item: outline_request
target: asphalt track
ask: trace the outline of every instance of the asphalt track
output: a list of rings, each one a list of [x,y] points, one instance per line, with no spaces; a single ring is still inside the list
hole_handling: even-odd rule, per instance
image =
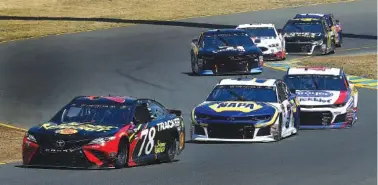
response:
[[[190,77],[189,51],[191,38],[195,37],[203,28],[183,27],[181,23],[181,27],[158,25],[140,25],[131,27],[50,37],[0,44],[0,120],[19,123],[18,126],[27,127],[46,120],[73,97],[79,95],[99,95],[103,94],[126,95],[154,98],[169,107],[183,110],[188,121],[191,108],[203,100],[218,80],[226,77]],[[359,89],[359,121],[352,129],[338,130],[301,131],[298,136],[286,139],[278,143],[262,144],[258,143],[248,144],[187,144],[184,152],[176,163],[155,165],[117,170],[96,171],[45,169],[28,169],[17,167],[17,164],[0,165],[0,184],[8,185],[31,184],[41,185],[48,184],[109,184],[165,184],[213,184],[220,185],[227,184],[284,185],[288,184],[325,185],[365,185],[376,184],[377,128],[377,98],[375,90]],[[342,22],[346,35],[343,49],[377,45],[376,35],[377,31],[377,4],[375,0],[364,0],[355,2],[285,9],[200,18],[187,20],[189,22],[233,25],[257,21],[274,23],[280,28],[289,17],[301,12],[333,12]],[[284,72],[266,69],[264,73],[257,76],[267,78],[281,78]],[[337,51],[338,55],[351,53],[359,50]],[[376,52],[375,47],[363,51]],[[189,127],[189,120],[185,126]]]

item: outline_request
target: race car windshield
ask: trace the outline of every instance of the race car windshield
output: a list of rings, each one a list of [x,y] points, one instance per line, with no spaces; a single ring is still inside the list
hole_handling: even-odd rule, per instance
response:
[[[258,27],[254,28],[249,28],[245,29],[250,37],[272,37],[276,38],[277,36],[275,31],[274,28],[268,27]]]
[[[212,91],[206,100],[207,101],[246,101],[267,102],[277,102],[277,98],[275,89],[272,87],[264,87],[245,85],[219,85]]]
[[[291,22],[286,25],[284,29],[284,32],[290,33],[291,32],[304,32],[317,33],[321,33],[323,32],[323,28],[321,22]]]
[[[346,86],[344,82],[344,80],[341,76],[321,75],[286,75],[284,79],[289,89],[296,90],[330,90],[339,91],[346,90]]]
[[[94,125],[120,126],[128,123],[129,117],[131,110],[131,106],[119,105],[95,104],[71,104],[63,110],[58,113],[51,121],[58,124],[74,122],[81,123],[90,123]]]
[[[252,46],[254,45],[253,41],[245,34],[215,34],[213,35],[205,35],[204,40],[204,47],[217,48],[217,47],[228,46],[246,46],[244,47]]]

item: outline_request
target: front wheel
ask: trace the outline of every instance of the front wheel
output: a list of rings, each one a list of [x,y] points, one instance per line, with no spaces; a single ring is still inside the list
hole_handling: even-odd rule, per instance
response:
[[[278,131],[277,135],[274,136],[274,140],[276,141],[280,141],[282,138],[282,125],[283,117],[281,113],[279,116],[279,118]]]
[[[118,152],[115,161],[115,168],[122,168],[126,166],[127,166],[128,154],[128,144],[125,140],[121,140],[118,147]]]
[[[198,65],[198,63],[195,56],[192,54],[191,57],[191,63],[192,73],[195,75],[199,75],[200,69]]]

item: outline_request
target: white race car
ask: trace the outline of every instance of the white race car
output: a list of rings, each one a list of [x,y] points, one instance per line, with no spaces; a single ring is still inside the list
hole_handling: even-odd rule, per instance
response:
[[[253,24],[243,24],[239,25],[236,29],[242,29],[246,30],[256,45],[260,48],[263,53],[264,60],[285,60],[286,58],[285,41],[280,33],[278,33],[276,29],[274,24],[264,24],[257,23]]]
[[[194,108],[192,112],[192,123],[191,132],[192,140],[197,141],[215,141],[238,142],[269,142],[278,141],[289,136],[297,133],[297,129],[299,125],[299,111],[296,96],[289,92],[283,80],[275,79],[239,78],[231,79],[224,79],[216,85],[205,101]]]
[[[350,83],[350,82],[342,69],[336,68],[315,67],[311,68],[303,67],[296,67],[292,68],[289,68],[284,78],[284,80],[292,92],[295,92],[299,99],[300,109],[300,128],[306,129],[339,128],[351,127],[357,119],[358,92],[354,85]]]

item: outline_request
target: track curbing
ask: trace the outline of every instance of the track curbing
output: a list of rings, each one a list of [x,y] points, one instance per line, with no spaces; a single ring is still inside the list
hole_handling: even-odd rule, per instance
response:
[[[376,80],[362,77],[353,75],[348,75],[347,73],[347,76],[352,83],[357,87],[371,89],[378,90],[378,81]],[[286,62],[268,63],[264,63],[264,66],[273,69],[283,71],[288,71],[286,70],[290,67],[304,67],[295,63],[301,62],[299,60],[301,59],[308,58],[310,57],[308,56],[307,56],[305,57],[297,58]]]
[[[7,128],[16,130],[26,132],[27,130],[23,128],[18,127],[3,123],[0,123],[0,127],[6,127]]]

